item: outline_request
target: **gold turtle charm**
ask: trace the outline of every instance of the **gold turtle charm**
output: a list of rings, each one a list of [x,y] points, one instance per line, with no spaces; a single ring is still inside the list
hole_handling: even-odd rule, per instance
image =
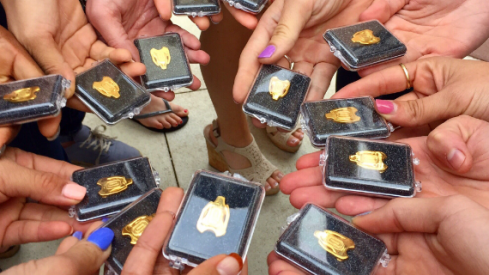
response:
[[[18,103],[33,100],[37,97],[36,93],[40,91],[40,87],[36,86],[32,86],[34,87],[22,88],[14,91],[6,95],[4,95],[3,99],[10,102],[14,103]]]
[[[107,76],[104,76],[102,80],[99,82],[94,82],[93,85],[93,89],[97,90],[102,95],[110,98],[111,97],[116,98],[116,99],[120,97],[120,89],[118,84],[111,78]]]
[[[122,231],[122,235],[124,236],[128,236],[132,239],[130,243],[135,246],[138,240],[141,236],[148,225],[152,220],[154,218],[155,214],[152,215],[148,216],[147,215],[141,216],[135,219],[124,227]]]
[[[348,259],[347,251],[355,248],[354,242],[350,239],[334,231],[327,230],[323,231],[314,231],[314,235],[318,240],[319,245],[325,250],[334,256],[335,256],[338,261],[343,261]]]
[[[355,33],[352,38],[352,42],[357,43],[359,43],[365,45],[370,45],[379,43],[381,39],[373,34],[373,31],[369,29],[366,29]]]
[[[358,110],[354,107],[345,107],[343,108],[338,108],[330,111],[329,113],[325,114],[326,119],[331,119],[339,123],[354,123],[360,121],[361,119],[360,117],[355,114]]]
[[[197,229],[200,233],[204,233],[206,231],[212,231],[216,237],[220,237],[226,234],[228,224],[230,216],[230,212],[229,205],[226,205],[225,201],[225,197],[219,195],[214,202],[210,201],[203,209],[197,223]]]
[[[273,100],[277,100],[281,98],[285,97],[289,90],[290,86],[290,81],[286,80],[282,81],[277,77],[275,76],[271,78],[269,86],[269,92],[272,96]]]
[[[101,190],[97,193],[103,198],[105,198],[108,196],[119,193],[127,189],[129,185],[133,184],[133,180],[129,178],[126,178],[122,176],[112,176],[114,177],[109,177],[100,179],[97,183],[97,185],[101,186]]]
[[[167,47],[163,47],[159,50],[158,50],[154,48],[151,49],[150,53],[152,57],[152,59],[156,66],[161,68],[162,70],[166,70],[171,61],[171,57],[169,49]]]
[[[359,166],[367,169],[376,170],[382,173],[389,167],[383,162],[387,157],[385,153],[378,151],[359,151],[354,155],[350,155],[349,158],[351,162],[354,162]]]

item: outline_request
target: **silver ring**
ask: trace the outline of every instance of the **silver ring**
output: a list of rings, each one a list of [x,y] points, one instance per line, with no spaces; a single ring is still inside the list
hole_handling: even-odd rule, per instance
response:
[[[291,58],[286,55],[284,55],[284,58],[288,61],[289,65],[289,69],[292,70],[294,69],[295,64],[296,63],[292,61]]]
[[[6,149],[6,145],[3,145],[0,149],[0,156],[2,156]]]

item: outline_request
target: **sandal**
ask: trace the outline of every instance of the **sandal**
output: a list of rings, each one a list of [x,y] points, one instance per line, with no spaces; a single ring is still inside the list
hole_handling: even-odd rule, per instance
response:
[[[299,144],[295,146],[291,146],[287,144],[287,142],[294,132],[301,128],[300,124],[298,124],[293,130],[289,132],[285,132],[279,131],[277,127],[271,127],[267,126],[266,129],[267,134],[271,141],[279,148],[284,151],[292,153],[296,153],[300,148],[302,144],[302,140],[300,140]]]
[[[234,147],[224,142],[221,137],[219,128],[217,124],[217,120],[212,121],[212,132],[218,141],[218,145],[216,147],[212,142],[209,135],[211,131],[206,131],[207,127],[204,130],[204,136],[206,139],[209,161],[209,165],[221,172],[228,171],[232,173],[236,173],[251,181],[259,182],[263,185],[267,185],[267,179],[278,169],[265,158],[261,153],[259,148],[254,139],[251,144],[245,147],[239,148]],[[232,169],[228,164],[222,153],[224,151],[228,151],[236,153],[246,158],[250,161],[251,165],[250,167],[242,169]],[[279,191],[279,186],[266,191],[267,196],[276,195]]]
[[[3,259],[10,258],[17,254],[20,249],[20,245],[10,246],[5,252],[0,253],[0,259]]]
[[[188,116],[182,117],[181,116],[182,122],[182,123],[176,127],[159,129],[151,127],[147,127],[137,120],[139,119],[143,119],[161,115],[174,112],[171,107],[168,101],[162,98],[161,98],[163,101],[167,109],[165,110],[149,113],[141,115],[134,116],[131,120],[150,130],[155,132],[166,133],[175,131],[180,129],[184,127],[188,122],[189,118]]]

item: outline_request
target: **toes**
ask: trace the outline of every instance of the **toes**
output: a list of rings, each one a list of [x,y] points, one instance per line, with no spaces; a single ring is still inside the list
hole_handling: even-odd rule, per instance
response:
[[[290,136],[287,142],[287,145],[294,147],[299,145],[300,141],[301,140],[297,138],[293,135],[291,136]]]
[[[183,120],[182,122],[181,116],[180,118],[178,115],[172,113],[171,115],[170,113],[171,118],[175,121],[176,121],[177,124],[182,124]]]
[[[165,115],[165,120],[172,125],[170,126],[172,127],[177,127],[179,124],[180,123],[176,121],[171,115],[167,115],[166,117]]]
[[[281,172],[277,170],[277,171],[274,172],[271,177],[272,178],[278,183],[280,183],[281,180],[284,176],[285,175]]]
[[[295,131],[292,135],[296,138],[300,140],[302,140],[304,136],[304,133],[300,130],[296,130],[298,131]]]
[[[183,108],[183,107],[178,105],[171,102],[170,101],[170,105],[174,113],[181,117],[183,117],[188,116],[189,112],[188,109]]]
[[[267,191],[275,187],[276,186],[278,186],[278,183],[272,178],[268,178],[267,181],[267,185],[265,186],[265,190]]]

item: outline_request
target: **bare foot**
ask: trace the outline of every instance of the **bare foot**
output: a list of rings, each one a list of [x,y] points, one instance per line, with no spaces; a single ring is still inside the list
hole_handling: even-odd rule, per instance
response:
[[[171,102],[169,102],[171,107],[174,112],[160,115],[148,118],[137,120],[147,127],[159,129],[176,127],[183,122],[181,118],[188,116],[188,110],[182,107]],[[161,111],[167,109],[162,99],[151,94],[152,99],[150,103],[141,111],[140,115],[153,112]]]

